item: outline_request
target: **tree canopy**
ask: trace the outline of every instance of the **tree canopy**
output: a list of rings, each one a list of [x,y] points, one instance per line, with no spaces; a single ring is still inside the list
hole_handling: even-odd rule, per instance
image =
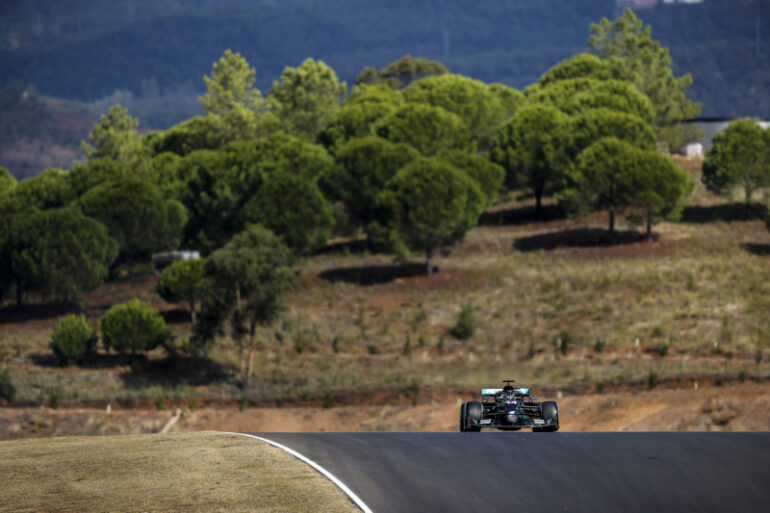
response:
[[[419,153],[409,145],[397,144],[375,136],[370,136],[353,139],[339,149],[335,159],[339,165],[321,177],[323,187],[334,200],[342,202],[348,214],[355,225],[365,228],[373,220],[376,198],[384,188],[386,183],[395,175],[398,170],[419,157]]]
[[[460,117],[441,108],[426,104],[408,103],[402,106],[383,119],[375,125],[376,134],[392,142],[409,144],[425,156],[430,157],[445,149],[468,149],[470,144],[469,129]]]
[[[654,114],[654,123],[657,140],[665,141],[673,151],[698,137],[693,128],[684,128],[679,122],[697,116],[701,110],[701,104],[686,99],[686,91],[692,84],[692,77],[689,73],[675,79],[671,66],[671,58],[668,50],[651,38],[651,27],[643,25],[630,8],[626,8],[618,19],[612,22],[604,18],[597,24],[590,24],[591,35],[588,42],[591,51],[601,58],[611,60],[621,66],[624,76],[631,80],[639,91],[646,95],[652,102]]]
[[[163,199],[158,188],[150,183],[136,179],[128,178],[123,180],[107,182],[90,190],[80,198],[79,203],[84,213],[100,221],[108,228],[109,232],[118,242],[121,257],[130,265],[140,257],[149,257],[150,253],[177,248],[187,217],[186,209],[179,201]]]
[[[213,64],[211,74],[203,78],[207,92],[199,100],[205,113],[225,117],[235,109],[241,107],[252,111],[256,110],[261,100],[261,93],[255,86],[256,72],[240,54],[227,49],[219,60]]]
[[[129,116],[128,111],[118,104],[111,107],[106,115],[101,115],[99,123],[95,124],[89,136],[92,146],[85,142],[81,142],[81,150],[89,160],[94,159],[108,158],[132,167],[140,166],[145,155],[145,148],[140,137],[137,132],[138,120]]]
[[[23,294],[28,291],[40,291],[44,296],[71,301],[83,292],[91,290],[101,284],[108,273],[110,266],[117,255],[118,247],[102,224],[70,207],[30,212],[23,216],[16,216],[4,245],[8,253],[9,267],[7,271],[14,277],[18,303],[23,302]]]
[[[432,275],[434,251],[442,246],[462,240],[469,229],[475,225],[484,208],[485,198],[476,182],[454,167],[437,159],[418,159],[400,170],[388,183],[378,199],[380,210],[374,231],[387,233],[393,244],[402,244],[411,250],[425,251],[428,277]]]
[[[282,73],[280,82],[276,81],[267,95],[277,116],[287,122],[292,132],[314,140],[322,128],[329,123],[347,93],[346,82],[340,82],[335,72],[322,61],[318,61],[308,58],[297,68],[286,67]]]
[[[201,287],[201,311],[200,318],[194,329],[194,345],[203,353],[213,342],[215,336],[227,327],[231,337],[239,343],[242,352],[249,349],[249,363],[255,347],[257,327],[269,325],[277,319],[283,308],[284,297],[294,284],[293,257],[288,247],[270,231],[258,225],[251,225],[220,249],[214,252],[206,259]],[[242,368],[243,374],[248,378],[251,369]]]
[[[541,104],[533,104],[521,108],[513,118],[499,130],[491,146],[490,159],[504,168],[507,176],[506,181],[509,189],[522,188],[532,192],[536,200],[536,216],[539,217],[543,195],[552,193],[561,186],[562,180],[571,163],[567,150],[571,139],[569,120],[567,116],[554,107]]]
[[[714,136],[712,148],[704,159],[702,180],[707,189],[715,194],[729,195],[734,187],[742,187],[746,204],[751,201],[753,193],[759,189],[770,186],[770,130],[764,129],[755,121],[750,119],[743,119],[733,122],[723,131]]]
[[[186,302],[189,306],[192,322],[196,323],[196,305],[199,294],[198,289],[203,273],[203,261],[200,259],[189,259],[174,262],[164,269],[155,287],[156,292],[167,302]]]

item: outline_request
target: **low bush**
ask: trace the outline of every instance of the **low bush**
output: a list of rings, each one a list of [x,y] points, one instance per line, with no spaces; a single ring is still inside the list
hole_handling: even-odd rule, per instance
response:
[[[169,331],[161,315],[149,305],[137,299],[111,307],[104,316],[101,327],[103,343],[106,349],[113,348],[119,353],[134,353],[149,351],[165,343],[170,337]]]
[[[49,345],[53,351],[60,365],[71,365],[76,363],[80,363],[89,355],[94,353],[98,340],[96,333],[87,322],[83,315],[70,315],[61,319],[55,326]]]
[[[450,330],[450,334],[457,339],[464,341],[472,337],[476,329],[477,325],[473,307],[469,304],[464,304],[458,315],[455,326]]]
[[[16,389],[12,381],[9,373],[7,369],[4,369],[0,374],[0,401],[5,401],[7,405],[11,405],[15,401],[16,393]]]

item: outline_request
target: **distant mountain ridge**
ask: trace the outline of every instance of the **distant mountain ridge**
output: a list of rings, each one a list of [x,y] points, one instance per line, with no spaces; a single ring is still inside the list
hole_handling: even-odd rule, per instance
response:
[[[183,91],[191,97],[202,89],[202,78],[226,48],[241,52],[257,70],[258,86],[265,92],[286,66],[296,66],[307,56],[326,61],[344,81],[352,82],[364,66],[381,67],[407,53],[442,61],[452,71],[488,82],[501,82],[522,89],[559,60],[585,50],[591,22],[598,22],[603,16],[614,19],[625,2],[613,0],[489,0],[482,3],[466,0],[379,1],[369,0],[258,0],[161,0],[150,3],[137,0],[73,0],[52,3],[44,0],[9,0],[0,7],[0,88],[16,81],[34,85],[45,95],[91,102],[126,90],[139,99],[151,92],[162,95]],[[770,3],[765,0],[707,0],[698,4],[664,3],[637,10],[637,14],[653,27],[653,37],[671,49],[676,74],[691,72],[695,80],[689,96],[704,103],[704,116],[770,116]],[[199,111],[192,101],[188,103],[194,111],[156,116],[151,125],[161,129]],[[762,19],[769,24],[763,31]]]

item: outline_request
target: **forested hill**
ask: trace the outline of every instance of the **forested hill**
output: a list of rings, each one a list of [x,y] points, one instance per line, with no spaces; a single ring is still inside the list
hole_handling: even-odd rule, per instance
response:
[[[149,3],[139,0],[70,0],[55,2],[44,0],[5,0],[0,7],[0,88],[19,80],[50,96],[89,101],[101,99],[134,101],[142,124],[162,128],[197,113],[195,102],[179,102],[178,97],[192,98],[202,90],[202,78],[227,47],[239,52],[257,69],[258,86],[265,92],[286,66],[295,66],[308,56],[325,61],[350,84],[364,66],[381,67],[408,53],[441,61],[453,72],[522,89],[558,61],[586,49],[590,23],[605,17],[613,19],[621,12],[617,0],[388,0],[158,0]],[[637,10],[637,15],[653,27],[653,37],[671,50],[676,75],[691,72],[695,80],[689,96],[704,103],[704,116],[770,116],[770,3],[766,0],[705,0],[697,5],[661,2],[655,7]]]

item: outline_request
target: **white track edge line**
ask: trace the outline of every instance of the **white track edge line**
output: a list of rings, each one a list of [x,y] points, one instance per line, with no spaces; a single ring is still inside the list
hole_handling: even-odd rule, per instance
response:
[[[351,490],[341,481],[329,471],[312,460],[298,452],[290,448],[271,440],[261,437],[244,433],[228,432],[223,432],[226,434],[238,435],[253,438],[262,441],[278,448],[304,462],[312,467],[331,481],[348,496],[349,499],[365,513],[373,513],[371,509]]]

